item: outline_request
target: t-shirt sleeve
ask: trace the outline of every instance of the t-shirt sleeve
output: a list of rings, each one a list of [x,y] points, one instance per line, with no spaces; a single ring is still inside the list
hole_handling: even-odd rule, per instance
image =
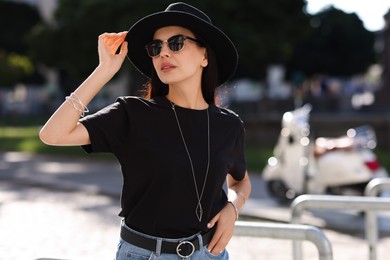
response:
[[[246,169],[245,148],[245,129],[243,123],[241,123],[241,126],[238,133],[236,137],[233,154],[233,161],[229,171],[233,178],[239,181],[243,179],[245,175]]]
[[[127,135],[129,127],[129,121],[124,104],[119,98],[116,102],[104,108],[92,115],[82,118],[80,121],[86,128],[89,134],[91,144],[82,146],[82,147],[87,153],[104,152],[115,153],[115,151],[121,147],[128,135]]]

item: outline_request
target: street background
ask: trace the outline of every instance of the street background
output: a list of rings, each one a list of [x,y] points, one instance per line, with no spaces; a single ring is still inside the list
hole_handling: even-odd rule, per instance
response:
[[[121,182],[120,168],[115,162],[90,160],[87,155],[80,158],[67,158],[55,156],[36,155],[25,153],[8,152],[0,154],[0,260],[30,260],[44,258],[75,260],[113,259],[118,240],[120,219],[117,215],[119,211],[119,197]],[[368,244],[364,237],[364,218],[357,212],[310,211],[304,215],[303,221],[321,228],[332,243],[334,259],[347,260],[368,259]],[[228,246],[232,260],[292,259],[292,242],[288,240],[234,236]],[[284,223],[289,223],[290,212],[288,207],[278,205],[265,194],[264,184],[258,174],[251,172],[252,193],[246,205],[241,212],[239,220]],[[381,213],[379,220],[380,236],[378,247],[378,260],[387,260],[390,244],[390,216]],[[310,242],[303,242],[304,259],[318,259],[317,248]]]
[[[164,10],[171,0],[140,1],[118,0],[81,1],[77,0],[0,0],[0,260],[59,259],[112,259],[119,236],[119,194],[121,187],[121,177],[118,165],[109,158],[87,156],[78,148],[45,146],[38,138],[39,129],[60,104],[98,66],[97,39],[102,32],[118,32],[127,30],[131,24],[147,14]],[[375,129],[378,145],[374,151],[385,168],[390,171],[390,26],[390,6],[387,0],[364,1],[298,0],[258,1],[244,0],[186,0],[203,11],[236,43],[240,56],[239,65],[233,79],[218,89],[218,103],[238,113],[245,123],[248,167],[254,190],[241,213],[240,220],[249,221],[288,223],[290,219],[289,207],[278,205],[266,195],[261,173],[281,130],[281,120],[284,113],[309,103],[313,106],[310,122],[312,137],[336,137],[344,135],[349,128],[367,124]],[[335,259],[345,260],[368,259],[368,246],[364,236],[364,218],[359,212],[309,211],[303,218],[304,222],[321,228],[332,243]],[[228,247],[232,260],[271,259],[292,259],[291,241],[234,236]],[[121,70],[92,101],[88,107],[92,113],[113,102],[120,95],[139,95],[146,80],[126,59]],[[390,246],[389,215],[382,211],[379,215],[380,240],[378,246],[378,259],[386,259]],[[309,242],[304,242],[304,259],[318,259],[317,249]],[[373,21],[379,21],[379,26],[371,27]],[[372,15],[370,19],[362,19],[368,14]]]

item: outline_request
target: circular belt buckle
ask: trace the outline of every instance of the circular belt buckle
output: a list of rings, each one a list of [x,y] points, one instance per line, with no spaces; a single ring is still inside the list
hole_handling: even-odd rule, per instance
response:
[[[193,243],[189,241],[183,241],[179,243],[176,249],[176,252],[178,256],[184,258],[188,258],[194,253],[195,249],[195,247]]]

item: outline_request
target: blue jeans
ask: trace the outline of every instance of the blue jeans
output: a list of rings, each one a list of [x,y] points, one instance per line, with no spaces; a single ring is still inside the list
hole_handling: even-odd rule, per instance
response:
[[[116,260],[180,260],[184,259],[176,254],[171,254],[161,253],[160,247],[158,246],[162,244],[157,243],[156,250],[152,251],[138,247],[127,242],[120,238],[116,255]],[[198,235],[200,249],[195,251],[190,257],[185,259],[193,260],[229,260],[229,255],[226,249],[221,253],[217,255],[214,255],[209,252],[207,248],[207,245],[203,245],[202,236],[199,234],[197,234],[192,236],[184,239],[186,240],[190,240]],[[163,241],[176,242],[178,243],[183,240],[183,238],[177,239],[168,239],[155,237],[144,234],[141,235],[149,238],[153,238],[157,240]],[[129,230],[141,234],[138,232],[133,230],[127,226],[123,220],[122,225]]]

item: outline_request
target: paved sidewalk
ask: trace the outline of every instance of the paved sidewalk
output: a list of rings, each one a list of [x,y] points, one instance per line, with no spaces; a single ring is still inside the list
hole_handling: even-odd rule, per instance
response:
[[[119,165],[113,161],[101,161],[90,159],[87,154],[84,158],[69,158],[21,153],[8,152],[0,154],[0,182],[28,185],[30,187],[42,187],[59,191],[71,191],[114,198],[119,199],[122,179]],[[304,218],[305,223],[315,225],[321,228],[332,243],[334,259],[368,259],[368,245],[364,237],[364,217],[354,212],[326,212],[310,211]],[[228,247],[232,259],[292,259],[292,249],[290,240],[283,240],[266,238],[234,237]],[[252,193],[246,205],[241,212],[241,220],[289,222],[290,216],[289,208],[280,206],[270,199],[265,192],[264,184],[258,175],[250,174],[252,185]],[[381,237],[378,247],[378,260],[385,259],[385,248],[390,248],[390,240],[388,236],[390,232],[390,223],[388,215],[379,217]],[[308,242],[304,242],[304,259],[318,259],[318,254],[314,245]]]

